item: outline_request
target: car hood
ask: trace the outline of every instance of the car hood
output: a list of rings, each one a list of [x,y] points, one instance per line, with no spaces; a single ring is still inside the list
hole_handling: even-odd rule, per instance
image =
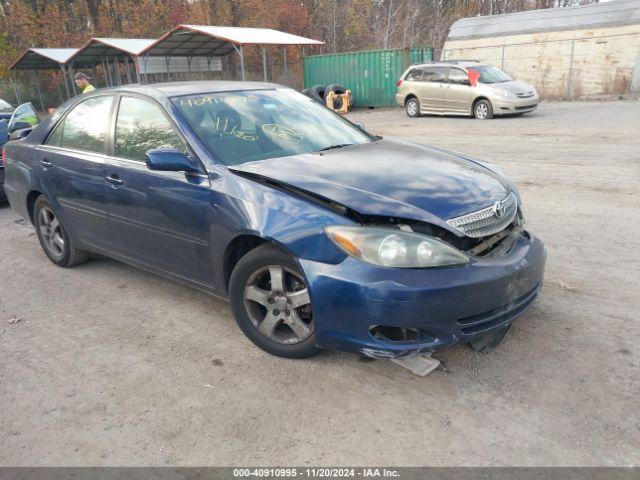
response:
[[[514,94],[531,93],[535,92],[535,88],[533,86],[523,82],[517,81],[510,81],[501,83],[487,84],[490,86],[497,89],[501,89],[509,92]]]
[[[447,227],[444,220],[481,209],[505,198],[509,191],[507,182],[490,169],[469,159],[433,148],[402,141],[387,139],[323,152],[268,159],[231,166],[231,170],[273,180],[325,198],[341,204],[363,215],[380,215],[425,221]]]

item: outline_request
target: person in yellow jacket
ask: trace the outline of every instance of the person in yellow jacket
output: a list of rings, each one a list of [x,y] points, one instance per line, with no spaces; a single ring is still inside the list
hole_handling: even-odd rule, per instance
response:
[[[81,72],[77,72],[74,77],[74,81],[76,85],[81,91],[82,94],[90,93],[97,89],[90,83],[91,77]]]

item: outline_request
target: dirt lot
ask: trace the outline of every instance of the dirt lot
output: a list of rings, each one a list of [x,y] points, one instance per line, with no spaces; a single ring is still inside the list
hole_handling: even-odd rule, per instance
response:
[[[640,102],[614,103],[546,103],[530,117],[476,121],[471,119],[430,117],[411,120],[398,110],[363,111],[350,115],[374,133],[437,145],[499,163],[519,183],[529,228],[545,240],[550,251],[546,281],[540,301],[514,325],[505,343],[488,356],[460,346],[436,355],[445,367],[422,379],[386,361],[363,361],[349,354],[327,352],[307,361],[282,360],[259,351],[238,331],[225,302],[110,260],[98,260],[65,271],[47,261],[31,228],[22,224],[8,206],[0,207],[0,465],[345,465],[640,465],[640,320],[640,198]]]

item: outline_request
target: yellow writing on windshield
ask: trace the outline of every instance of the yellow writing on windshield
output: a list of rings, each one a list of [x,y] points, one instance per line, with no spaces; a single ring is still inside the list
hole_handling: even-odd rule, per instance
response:
[[[267,124],[263,124],[261,128],[267,135],[284,139],[298,142],[303,140],[303,136],[299,133],[285,126],[278,124],[272,123]]]

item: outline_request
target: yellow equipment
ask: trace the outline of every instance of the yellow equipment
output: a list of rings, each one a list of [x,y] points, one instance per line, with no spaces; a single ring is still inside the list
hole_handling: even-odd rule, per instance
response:
[[[332,91],[325,94],[325,102],[327,107],[341,114],[344,114],[351,110],[352,106],[351,103],[351,90],[347,90],[342,94],[338,94]]]

